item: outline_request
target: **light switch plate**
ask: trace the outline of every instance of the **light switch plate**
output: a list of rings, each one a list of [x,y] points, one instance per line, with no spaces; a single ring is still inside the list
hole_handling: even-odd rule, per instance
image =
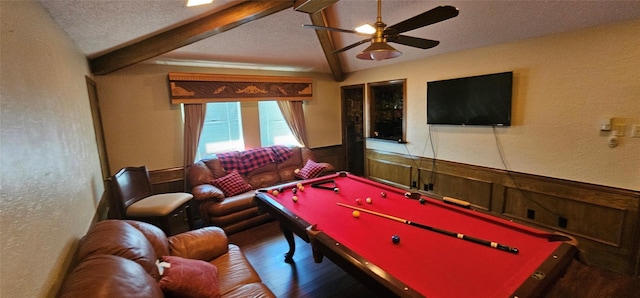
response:
[[[613,124],[612,127],[613,135],[616,136],[621,137],[625,135],[626,125],[627,124]]]

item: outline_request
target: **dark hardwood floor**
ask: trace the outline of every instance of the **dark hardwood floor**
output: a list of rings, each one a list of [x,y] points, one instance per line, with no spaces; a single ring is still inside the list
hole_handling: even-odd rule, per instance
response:
[[[361,284],[329,260],[325,258],[321,264],[314,263],[309,244],[296,237],[296,251],[293,264],[284,263],[284,253],[289,249],[276,221],[266,224],[229,236],[230,242],[239,245],[264,282],[274,293],[278,297],[376,297],[376,294]],[[581,298],[588,297],[607,298],[640,297],[640,279],[636,277],[630,277],[585,265],[577,261],[573,261],[564,277],[555,285],[545,297],[550,298]]]

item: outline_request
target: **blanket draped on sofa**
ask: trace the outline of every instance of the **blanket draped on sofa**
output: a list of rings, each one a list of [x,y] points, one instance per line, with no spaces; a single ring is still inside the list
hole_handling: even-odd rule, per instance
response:
[[[250,149],[241,152],[237,151],[223,153],[217,154],[217,157],[220,161],[222,167],[228,172],[235,170],[242,174],[248,173],[262,166],[272,163],[279,163],[285,161],[294,154],[289,147],[277,145],[278,146],[265,147]]]

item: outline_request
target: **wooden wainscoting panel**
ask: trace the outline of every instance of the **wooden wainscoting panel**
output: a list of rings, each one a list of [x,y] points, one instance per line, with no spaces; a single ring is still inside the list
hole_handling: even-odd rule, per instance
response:
[[[367,159],[368,174],[367,178],[380,182],[392,185],[401,188],[409,188],[412,181],[412,166],[400,163],[374,159]]]
[[[474,179],[470,177],[436,173],[433,181],[438,181],[438,183],[434,183],[434,188],[432,191],[442,196],[445,196],[467,201],[479,208],[488,211],[491,209],[493,193],[493,182],[479,179]],[[433,173],[428,170],[422,170],[421,168],[420,175],[422,178],[423,173],[427,172],[426,176],[430,178]]]
[[[564,232],[577,236],[599,242],[606,245],[617,247],[622,247],[622,235],[625,218],[625,210],[599,205],[543,194],[511,188],[507,188],[504,215],[547,227],[547,228]]]
[[[342,145],[335,145],[333,146],[320,147],[311,149],[318,162],[325,162],[333,165],[337,171],[344,170],[347,168],[343,164],[343,150]]]
[[[154,193],[184,192],[185,192],[184,185],[184,167],[175,167],[171,168],[156,170],[150,170],[149,173],[150,178]]]

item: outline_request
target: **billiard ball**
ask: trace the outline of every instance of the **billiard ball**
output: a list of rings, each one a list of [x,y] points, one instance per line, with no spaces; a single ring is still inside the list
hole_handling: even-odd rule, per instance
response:
[[[354,218],[358,218],[360,216],[360,212],[358,210],[354,210],[352,213],[352,215]]]
[[[419,200],[420,204],[425,204],[426,202],[427,201],[423,198],[420,198]]]
[[[292,200],[293,202],[297,202],[298,201],[298,197],[296,196],[292,196]]]
[[[296,187],[300,188],[302,185],[302,183],[298,183],[297,182]]]
[[[292,188],[292,193],[295,194],[297,193],[297,188],[293,187],[295,188]]]
[[[392,238],[392,243],[395,244],[399,244],[400,240],[400,237],[397,235],[393,235]]]
[[[384,192],[382,192],[380,193],[383,198],[387,197],[386,196],[386,193]]]
[[[273,189],[269,189],[267,192],[270,194],[274,193],[273,192]]]
[[[365,201],[367,202],[365,203],[372,204],[372,199],[369,197],[367,197]]]
[[[358,198],[355,200],[358,205],[361,205],[362,204],[362,200],[359,198]]]
[[[273,190],[272,193],[275,197],[276,196],[279,194],[279,191],[277,190]]]
[[[339,187],[338,189],[337,187],[333,189],[335,193],[338,193],[339,191]]]
[[[411,197],[411,193],[409,192],[405,192],[404,196],[407,198]]]
[[[303,191],[304,191],[305,187],[304,189],[304,186],[300,186],[299,185],[298,190]]]
[[[278,191],[281,193],[285,192],[284,191],[284,188],[280,187],[279,189],[278,187]]]

